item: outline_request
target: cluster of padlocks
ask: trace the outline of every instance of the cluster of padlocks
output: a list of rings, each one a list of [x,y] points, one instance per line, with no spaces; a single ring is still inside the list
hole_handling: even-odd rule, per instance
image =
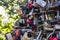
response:
[[[15,34],[16,35],[17,32],[15,32],[17,29],[20,30],[21,33],[21,37],[20,36],[16,36],[16,40],[50,40],[51,37],[53,37],[53,34],[55,35],[55,34],[58,35],[60,30],[60,1],[59,0],[34,0],[34,1],[31,0],[28,0],[28,1],[27,3],[26,6],[18,6],[14,8],[16,9],[16,13],[20,16],[20,19],[14,24],[13,30]],[[12,35],[9,33],[7,34],[8,40],[12,40],[13,38],[11,36],[10,37],[8,35]],[[55,37],[57,37],[59,39],[56,35]],[[31,2],[33,2],[33,4]],[[19,37],[21,38],[19,39]],[[33,5],[33,6],[32,6]],[[13,35],[13,34],[12,34]],[[14,36],[13,37],[14,37]],[[12,38],[12,39],[11,38]]]

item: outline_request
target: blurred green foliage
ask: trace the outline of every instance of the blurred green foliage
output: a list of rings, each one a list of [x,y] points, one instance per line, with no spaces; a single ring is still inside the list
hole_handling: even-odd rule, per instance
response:
[[[13,17],[13,15],[17,13],[14,12],[14,6],[23,4],[24,6],[25,2],[21,3],[18,1],[17,2],[14,0],[0,0],[0,6],[4,7],[7,14],[9,14],[9,16],[10,22],[6,23],[7,24],[2,24],[2,23],[4,19],[4,17],[3,19],[1,14],[0,17],[0,34],[3,34],[1,33],[5,34],[11,32],[12,27],[13,27],[15,22],[21,17],[19,16]],[[4,36],[0,35],[0,40],[5,40]]]

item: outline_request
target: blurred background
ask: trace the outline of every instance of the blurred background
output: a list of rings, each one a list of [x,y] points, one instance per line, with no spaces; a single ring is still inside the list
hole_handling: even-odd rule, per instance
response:
[[[25,0],[0,0],[0,40],[5,40],[3,33],[4,34],[5,34],[9,32],[11,32],[12,27],[13,27],[15,22],[21,17],[19,15],[18,17],[18,13],[17,15],[14,9],[15,6],[24,5],[25,4]]]

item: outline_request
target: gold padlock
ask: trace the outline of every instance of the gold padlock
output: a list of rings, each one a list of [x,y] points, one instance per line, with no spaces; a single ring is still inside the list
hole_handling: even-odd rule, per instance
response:
[[[16,10],[16,12],[19,16],[20,15],[22,14],[22,10],[20,9],[21,10]]]

